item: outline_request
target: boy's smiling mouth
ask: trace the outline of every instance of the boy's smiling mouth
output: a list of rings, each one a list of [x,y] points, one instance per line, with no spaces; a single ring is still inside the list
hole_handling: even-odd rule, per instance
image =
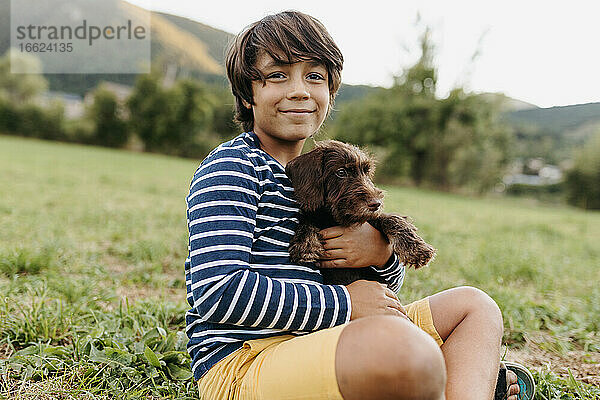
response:
[[[280,112],[288,114],[293,114],[291,115],[298,114],[309,114],[315,112],[315,110],[303,109],[290,109],[288,110],[280,110]]]

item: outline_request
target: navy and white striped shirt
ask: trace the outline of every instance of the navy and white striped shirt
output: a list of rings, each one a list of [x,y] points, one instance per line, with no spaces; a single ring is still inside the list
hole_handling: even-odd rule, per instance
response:
[[[244,133],[214,149],[203,161],[195,172],[187,199],[187,217],[189,232],[189,255],[185,263],[187,299],[191,308],[186,314],[188,345],[195,379],[200,379],[214,364],[241,347],[244,341],[286,334],[299,335],[349,322],[351,313],[350,297],[345,285],[323,285],[322,276],[318,270],[290,263],[288,245],[298,223],[299,208],[293,198],[293,189],[282,164],[260,149],[260,139],[252,132]],[[397,291],[403,282],[404,268],[396,256],[390,267],[380,271],[393,291]]]

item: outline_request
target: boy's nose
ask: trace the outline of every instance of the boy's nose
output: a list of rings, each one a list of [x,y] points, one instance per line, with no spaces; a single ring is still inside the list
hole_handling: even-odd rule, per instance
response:
[[[310,93],[309,93],[305,83],[294,80],[290,83],[291,87],[289,89],[288,94],[288,98],[296,100],[300,99],[302,100],[310,98]]]

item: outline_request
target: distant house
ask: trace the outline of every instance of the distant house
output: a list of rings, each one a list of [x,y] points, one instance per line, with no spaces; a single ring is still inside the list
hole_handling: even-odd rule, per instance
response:
[[[563,176],[562,170],[558,166],[546,164],[539,158],[529,160],[526,164],[528,173],[523,173],[524,164],[521,162],[516,163],[511,174],[505,175],[502,182],[507,186],[515,184],[522,184],[538,186],[543,185],[549,185],[558,183],[562,180]]]
[[[507,187],[514,184],[518,184],[535,185],[535,186],[542,185],[542,179],[538,175],[516,174],[511,175],[507,175],[503,177],[503,182]]]
[[[539,174],[538,174],[542,180],[542,181],[552,183],[556,183],[562,180],[563,174],[560,168],[556,166],[552,165],[546,165],[540,169]]]

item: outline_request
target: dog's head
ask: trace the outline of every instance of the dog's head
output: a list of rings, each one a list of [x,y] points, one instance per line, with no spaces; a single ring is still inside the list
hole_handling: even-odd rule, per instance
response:
[[[333,140],[324,140],[317,143],[314,149],[291,160],[286,167],[286,172],[291,181],[295,191],[295,198],[304,212],[311,213],[323,208],[327,209],[339,224],[348,225],[359,222],[363,222],[375,216],[381,211],[384,192],[374,186],[372,179],[375,167],[374,160],[356,146]]]

